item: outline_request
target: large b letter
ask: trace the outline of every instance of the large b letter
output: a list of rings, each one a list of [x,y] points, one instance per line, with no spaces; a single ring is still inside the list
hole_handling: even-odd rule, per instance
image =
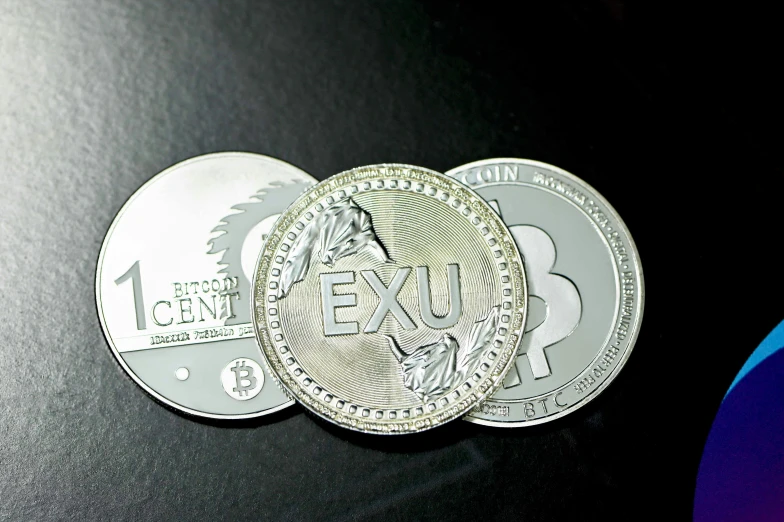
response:
[[[324,273],[320,275],[323,319],[324,331],[326,336],[353,334],[358,334],[358,322],[353,322],[337,323],[335,316],[335,309],[339,307],[351,307],[356,306],[356,294],[342,294],[336,295],[333,291],[333,286],[339,284],[346,284],[354,282],[354,276],[353,272],[341,272],[339,273]]]
[[[424,323],[429,326],[436,329],[444,329],[452,326],[456,324],[461,314],[461,298],[460,293],[459,270],[458,266],[454,264],[447,265],[448,275],[448,286],[450,310],[446,316],[438,317],[432,313],[430,288],[428,268],[424,266],[417,267],[417,276],[420,311],[421,316]]]

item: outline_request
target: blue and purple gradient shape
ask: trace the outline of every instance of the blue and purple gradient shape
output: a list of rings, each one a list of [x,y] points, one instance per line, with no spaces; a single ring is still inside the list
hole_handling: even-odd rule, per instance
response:
[[[784,322],[781,322],[768,336],[753,353],[741,370],[725,396],[712,427],[705,447],[698,475],[693,515],[695,522],[747,522],[784,522],[784,348]]]

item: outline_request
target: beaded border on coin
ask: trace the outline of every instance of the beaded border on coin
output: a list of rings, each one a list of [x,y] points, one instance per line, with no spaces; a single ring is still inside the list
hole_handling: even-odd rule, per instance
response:
[[[292,204],[273,226],[259,256],[253,282],[253,317],[256,336],[269,371],[278,385],[314,413],[338,425],[361,432],[388,434],[414,433],[429,429],[461,416],[496,391],[514,363],[514,357],[521,339],[527,311],[527,285],[521,256],[507,227],[487,203],[472,190],[445,175],[419,167],[397,164],[383,164],[361,167],[340,173],[311,188]],[[395,190],[417,192],[439,199],[442,204],[448,204],[473,224],[486,239],[496,258],[496,266],[511,294],[503,298],[510,306],[503,311],[507,322],[498,328],[493,346],[483,357],[483,362],[474,373],[449,393],[420,407],[397,410],[371,408],[335,397],[313,380],[297,362],[287,345],[277,311],[277,284],[289,251],[299,232],[320,212],[334,203],[362,191]]]

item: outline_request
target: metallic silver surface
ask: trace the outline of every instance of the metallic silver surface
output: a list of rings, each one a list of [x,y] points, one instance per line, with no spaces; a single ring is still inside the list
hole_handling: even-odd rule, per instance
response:
[[[263,368],[250,362],[263,360],[254,337],[251,321],[250,290],[254,266],[265,235],[282,211],[315,181],[300,169],[270,157],[246,153],[217,153],[193,158],[168,168],[141,187],[121,209],[107,233],[99,258],[96,277],[96,298],[101,325],[114,356],[131,378],[156,399],[185,413],[210,418],[250,418],[277,411],[294,402],[276,386],[264,385]],[[235,371],[225,369],[238,361],[247,362]],[[228,382],[237,392],[224,389]]]
[[[244,401],[252,399],[260,393],[264,385],[264,372],[259,364],[251,359],[243,358],[238,358],[226,365],[221,373],[221,382],[226,393],[232,398],[236,400]]]
[[[274,378],[311,411],[341,426],[360,431],[390,434],[422,431],[461,416],[497,388],[512,365],[525,322],[527,293],[522,261],[510,233],[488,203],[456,181],[426,169],[404,165],[375,165],[343,172],[308,190],[283,214],[271,231],[259,259],[254,282],[254,321],[259,343]]]
[[[558,418],[580,407],[598,395],[618,373],[626,361],[637,337],[643,312],[644,288],[639,256],[627,228],[606,200],[582,180],[556,167],[536,161],[500,158],[476,162],[450,170],[447,174],[472,188],[495,208],[509,228],[523,256],[529,288],[529,312],[524,336],[514,368],[508,373],[500,390],[471,411],[466,420],[482,424],[511,427],[537,424]]]

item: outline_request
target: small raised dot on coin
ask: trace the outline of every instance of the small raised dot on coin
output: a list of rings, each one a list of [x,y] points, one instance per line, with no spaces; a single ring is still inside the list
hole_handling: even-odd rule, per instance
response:
[[[190,373],[187,367],[180,367],[175,371],[175,375],[178,380],[183,381],[187,380],[189,377]]]

